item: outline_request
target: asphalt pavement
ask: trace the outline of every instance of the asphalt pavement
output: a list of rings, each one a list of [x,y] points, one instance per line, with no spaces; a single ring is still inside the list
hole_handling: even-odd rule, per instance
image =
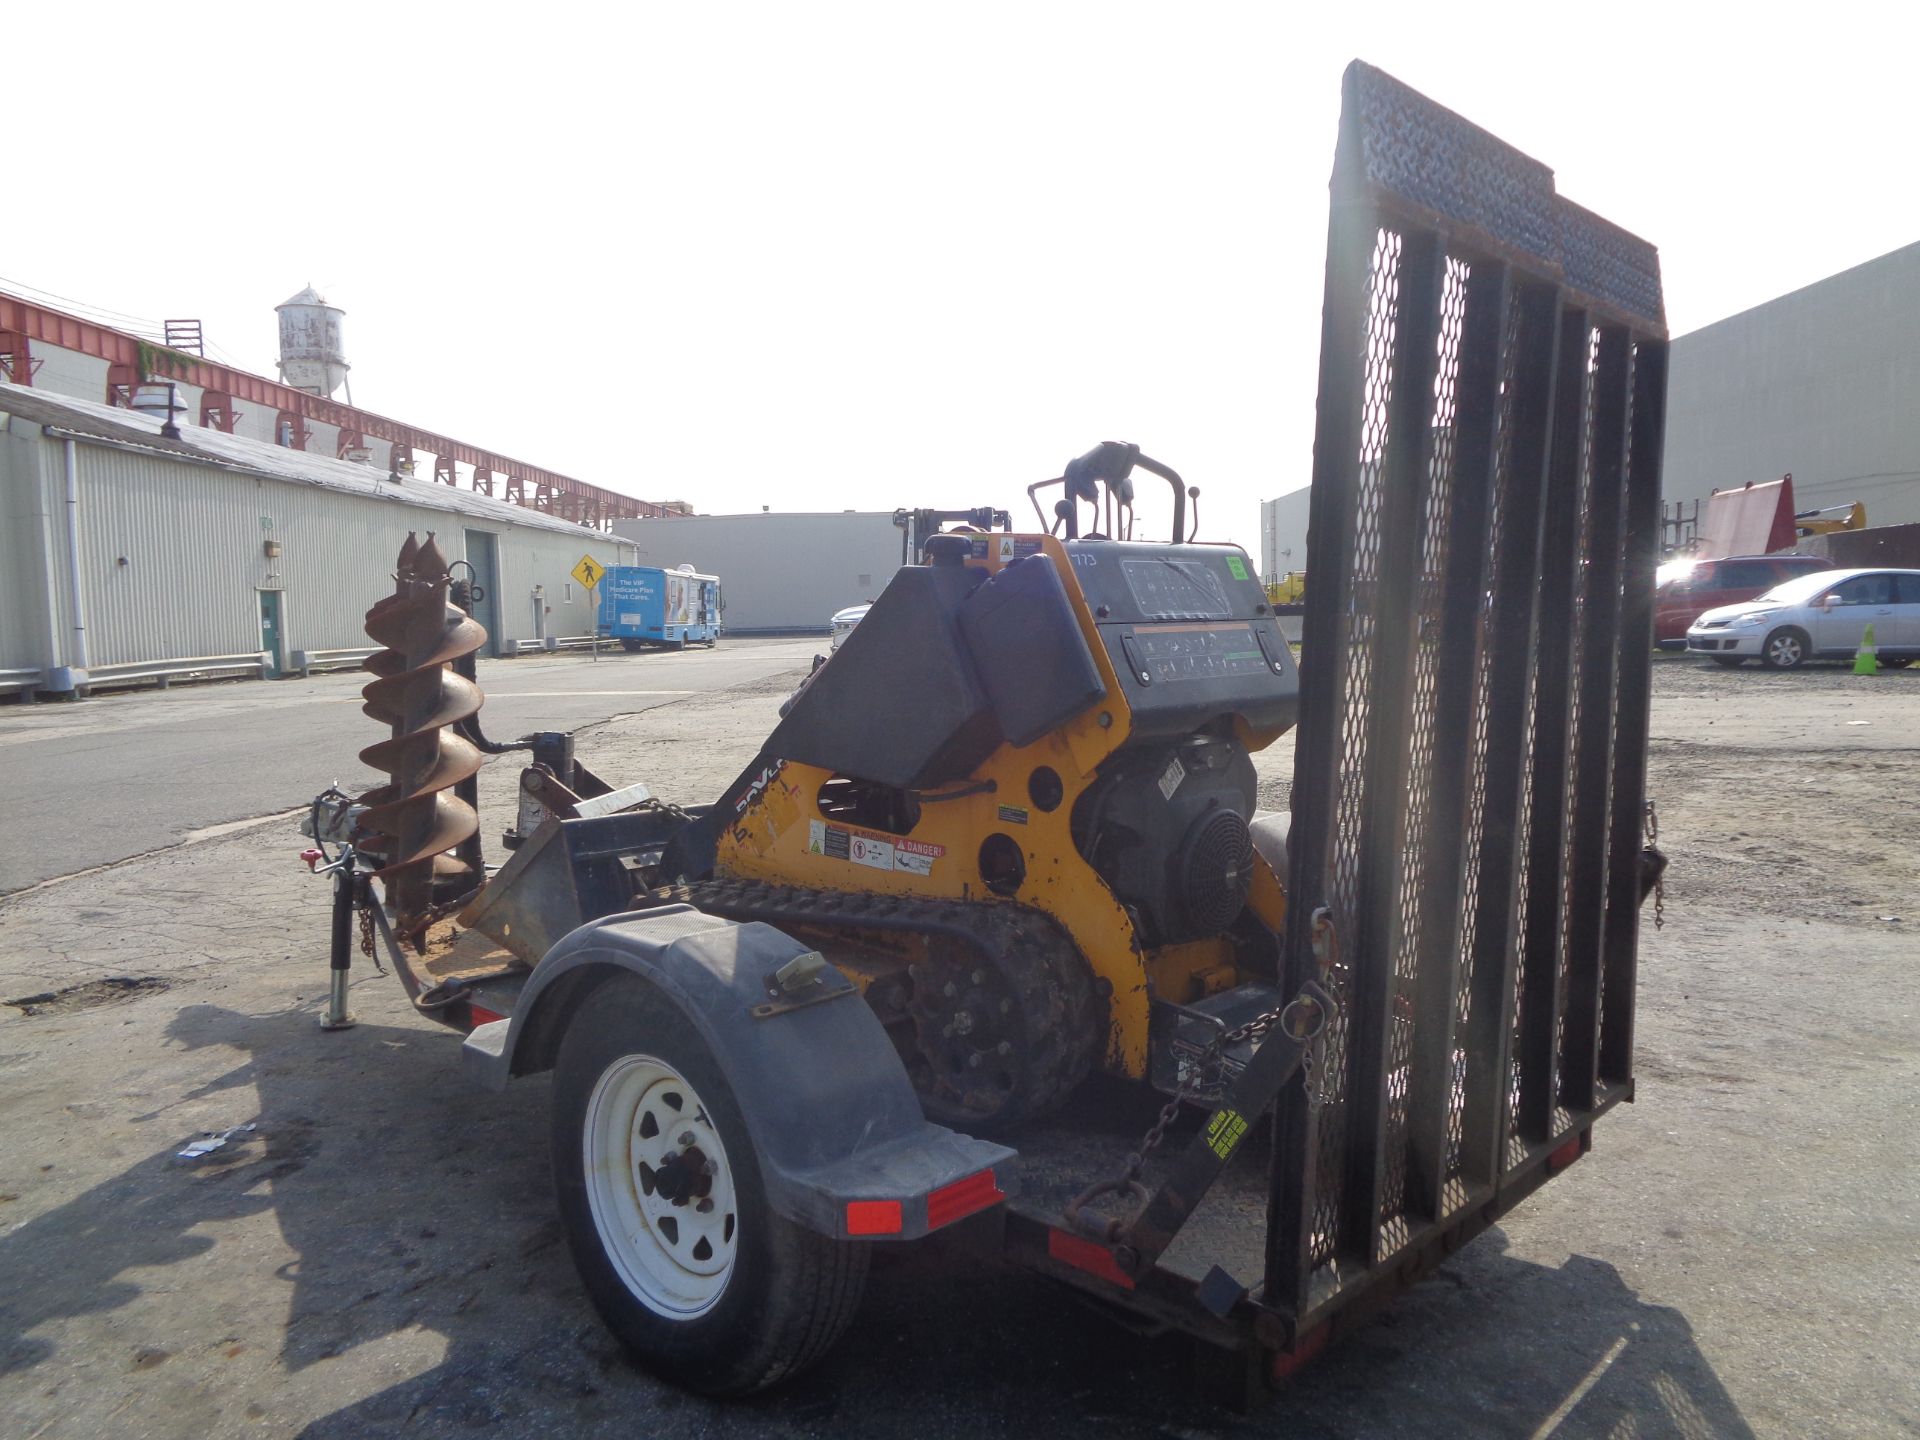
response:
[[[373,781],[356,754],[384,735],[360,710],[360,689],[368,677],[358,672],[334,672],[277,681],[232,681],[96,693],[93,699],[0,705],[0,895],[200,837],[205,831],[296,808],[331,783],[355,790]],[[486,701],[480,722],[490,738],[507,739],[537,730],[571,730],[804,667],[823,639],[727,639],[711,650],[558,655],[479,662]]]

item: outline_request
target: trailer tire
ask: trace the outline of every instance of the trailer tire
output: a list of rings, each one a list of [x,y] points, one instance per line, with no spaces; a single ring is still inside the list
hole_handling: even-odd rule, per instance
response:
[[[622,638],[620,642],[622,649],[629,653],[640,653],[645,647],[644,642],[636,639]]]
[[[595,989],[575,1010],[560,1045],[553,1086],[551,1141],[558,1207],[581,1281],[608,1328],[643,1366],[690,1389],[717,1397],[749,1394],[788,1379],[819,1360],[841,1336],[858,1308],[868,1267],[868,1247],[819,1235],[775,1213],[769,1204],[750,1134],[721,1068],[693,1026],[643,981],[619,978]]]

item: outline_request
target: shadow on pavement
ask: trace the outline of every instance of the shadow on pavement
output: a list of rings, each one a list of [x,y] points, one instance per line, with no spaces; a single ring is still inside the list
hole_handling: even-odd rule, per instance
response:
[[[246,1057],[196,1094],[243,1088],[258,1095],[257,1131],[192,1165],[164,1150],[0,1239],[0,1375],[31,1369],[54,1354],[56,1342],[31,1332],[65,1318],[115,1310],[141,1293],[129,1273],[141,1267],[187,1266],[170,1284],[181,1292],[206,1287],[237,1328],[283,1325],[277,1357],[286,1376],[414,1326],[445,1337],[442,1363],[371,1394],[357,1394],[300,1433],[312,1440],[384,1434],[631,1436],[809,1434],[913,1438],[988,1433],[1131,1436],[1255,1433],[1306,1437],[1553,1434],[1691,1440],[1751,1433],[1677,1310],[1642,1303],[1608,1264],[1577,1255],[1555,1269],[1512,1257],[1496,1229],[1316,1363],[1260,1413],[1236,1417],[1195,1398],[1186,1343],[1131,1335],[1036,1276],[982,1263],[955,1240],[880,1255],[863,1311],[839,1349],[818,1369],[771,1396],[723,1406],[681,1393],[632,1367],[598,1323],[576,1282],[552,1207],[544,1148],[545,1081],[524,1081],[503,1097],[485,1096],[460,1081],[453,1036],[375,1024],[324,1036],[305,1012],[253,1017],[204,1004],[181,1010],[167,1036],[185,1047],[231,1046]],[[275,1274],[292,1292],[260,1293],[258,1280],[224,1265],[216,1241],[197,1228],[272,1210],[294,1258]]]

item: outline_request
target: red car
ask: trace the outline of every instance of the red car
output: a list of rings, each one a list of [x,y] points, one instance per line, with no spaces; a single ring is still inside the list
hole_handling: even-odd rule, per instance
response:
[[[1753,599],[1779,583],[1796,576],[1833,568],[1832,560],[1816,556],[1788,553],[1694,561],[1678,560],[1661,565],[1657,577],[1655,603],[1655,641],[1662,649],[1685,649],[1688,626],[1706,610]]]

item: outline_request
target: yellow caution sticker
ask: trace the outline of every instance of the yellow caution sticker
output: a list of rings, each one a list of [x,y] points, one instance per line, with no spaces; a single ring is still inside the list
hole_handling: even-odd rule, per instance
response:
[[[1229,1157],[1248,1129],[1248,1121],[1236,1111],[1229,1109],[1222,1109],[1211,1116],[1207,1125],[1206,1136],[1207,1144],[1222,1161]]]

